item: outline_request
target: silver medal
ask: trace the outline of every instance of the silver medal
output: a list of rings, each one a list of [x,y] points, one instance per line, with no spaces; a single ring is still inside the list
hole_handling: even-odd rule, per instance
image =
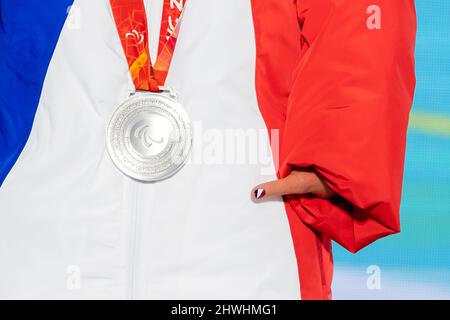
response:
[[[113,115],[107,131],[107,148],[110,156],[117,168],[130,177],[139,181],[152,182],[163,180],[172,176],[184,165],[188,158],[192,145],[192,130],[188,115],[173,94],[145,92],[147,93],[137,93],[120,105]]]

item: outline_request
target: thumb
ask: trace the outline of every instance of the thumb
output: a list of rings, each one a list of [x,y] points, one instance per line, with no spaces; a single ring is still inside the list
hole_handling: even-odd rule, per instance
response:
[[[309,188],[308,179],[309,172],[301,172],[293,171],[290,175],[282,179],[272,181],[261,184],[255,187],[252,192],[252,195],[255,200],[259,200],[266,197],[276,196],[280,196],[292,194],[304,194],[310,192]]]

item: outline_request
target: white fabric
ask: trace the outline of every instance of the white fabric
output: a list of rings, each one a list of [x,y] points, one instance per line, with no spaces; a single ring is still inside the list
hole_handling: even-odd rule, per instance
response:
[[[150,46],[150,51],[151,61],[154,62],[156,61],[158,49],[159,41],[161,20],[164,0],[143,0],[147,11],[147,18]]]
[[[105,149],[105,130],[111,115],[119,103],[126,99],[130,88],[129,72],[107,0],[76,0],[75,5],[81,12],[81,27],[76,29],[65,26],[50,65],[30,139],[20,158],[0,190],[0,298],[115,299],[133,298],[138,299],[211,299],[215,298],[234,299],[298,299],[300,295],[296,259],[282,200],[258,204],[250,200],[250,190],[256,184],[275,177],[273,169],[271,175],[262,175],[262,164],[220,164],[190,163],[171,179],[157,184],[143,184],[127,178],[114,167]],[[168,82],[181,93],[181,99],[194,122],[200,121],[203,129],[266,129],[257,105],[254,85],[255,44],[250,1],[236,0],[190,0],[187,5],[183,24]],[[194,154],[199,154],[206,148],[199,136],[194,147]],[[268,149],[268,139],[265,135],[263,143]],[[205,142],[210,148],[217,142]]]

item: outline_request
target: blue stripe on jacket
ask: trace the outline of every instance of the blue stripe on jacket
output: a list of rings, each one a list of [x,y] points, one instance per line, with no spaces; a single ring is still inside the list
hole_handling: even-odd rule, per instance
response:
[[[0,186],[17,160],[29,137],[39,101],[46,73],[61,31],[67,16],[68,9],[74,0],[0,0]]]

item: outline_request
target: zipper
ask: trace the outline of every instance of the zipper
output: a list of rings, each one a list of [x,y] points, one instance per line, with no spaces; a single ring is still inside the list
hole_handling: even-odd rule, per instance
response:
[[[138,197],[139,187],[137,183],[131,180],[130,179],[131,207],[130,229],[129,256],[128,281],[128,298],[132,300],[136,299],[136,285],[137,263],[138,248],[139,234],[139,216]]]
[[[136,299],[136,272],[137,266],[136,259],[137,261],[138,243],[138,221],[139,217],[138,196],[139,186],[137,182],[127,177],[126,177],[129,187],[129,193],[130,207],[129,238],[128,283],[128,290],[127,295],[129,300],[133,300]],[[135,86],[130,74],[129,73],[128,82],[128,96],[127,98],[137,93]]]

